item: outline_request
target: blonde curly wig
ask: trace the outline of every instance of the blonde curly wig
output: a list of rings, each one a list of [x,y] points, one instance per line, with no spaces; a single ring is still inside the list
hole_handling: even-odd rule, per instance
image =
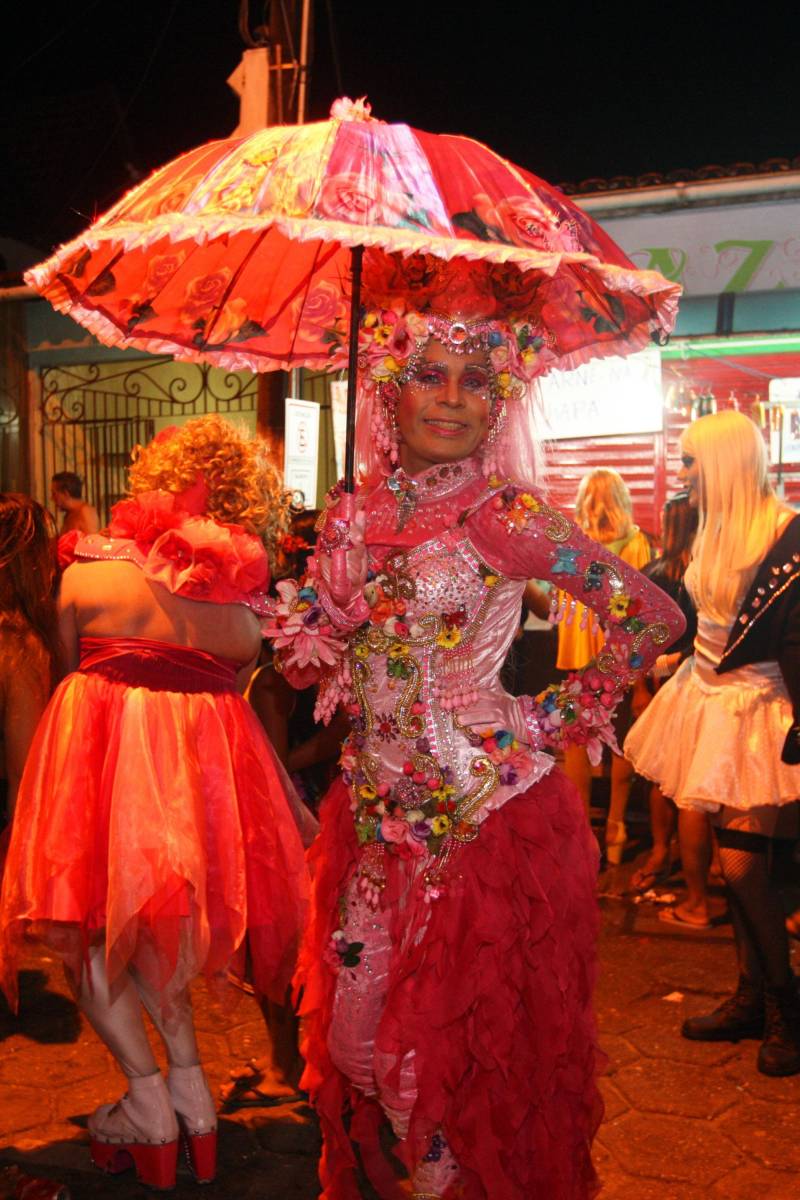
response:
[[[208,414],[161,433],[147,445],[134,447],[129,475],[130,492],[134,495],[145,491],[162,490],[175,494],[186,491],[202,479],[207,489],[206,514],[221,522],[237,524],[263,537],[268,546],[275,543],[279,533],[288,523],[280,477],[268,460],[264,445],[217,414]]]

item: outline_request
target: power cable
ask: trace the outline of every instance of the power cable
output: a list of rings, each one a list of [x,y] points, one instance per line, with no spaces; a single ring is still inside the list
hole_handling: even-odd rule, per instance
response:
[[[84,174],[79,184],[74,187],[66,201],[68,207],[76,195],[90,177],[124,125],[136,100],[141,92],[148,78],[153,65],[160,51],[181,0],[174,0],[169,13],[154,43],[151,53],[139,82],[132,91],[117,120],[111,132],[90,166]]]
[[[15,65],[5,80],[6,84],[12,82],[26,66],[77,25],[80,24],[103,0],[89,0],[83,11],[76,20],[72,18],[68,24],[63,26],[53,34],[43,43]]]
[[[340,97],[344,95],[344,88],[336,35],[334,19],[331,0],[325,0],[329,31],[329,37],[334,68],[336,78],[337,94]]]

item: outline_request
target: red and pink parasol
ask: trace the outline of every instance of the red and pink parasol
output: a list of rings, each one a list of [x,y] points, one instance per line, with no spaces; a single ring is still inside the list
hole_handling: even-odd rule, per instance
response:
[[[247,137],[210,143],[188,152],[154,173],[81,234],[27,274],[26,280],[56,307],[89,329],[103,343],[238,369],[337,368],[356,364],[356,321],[351,321],[351,306],[357,306],[362,253],[366,277],[390,278],[393,263],[402,255],[405,280],[417,261],[422,274],[431,259],[469,259],[491,275],[493,294],[513,300],[514,310],[544,332],[541,370],[572,368],[594,356],[625,355],[666,337],[674,325],[680,288],[654,271],[637,270],[601,228],[556,189],[469,138],[428,133],[372,119],[365,103],[339,100],[327,122],[269,128]],[[355,369],[351,369],[350,417],[354,419]]]

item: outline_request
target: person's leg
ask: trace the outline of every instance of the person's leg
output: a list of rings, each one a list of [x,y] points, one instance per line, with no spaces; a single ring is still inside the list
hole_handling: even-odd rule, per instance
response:
[[[592,780],[591,767],[586,750],[580,746],[569,746],[564,749],[563,771],[576,787],[584,803],[585,808],[588,816],[591,800],[591,784]]]
[[[162,1038],[166,1049],[170,1067],[194,1067],[200,1062],[190,997],[187,989],[170,996],[168,1005],[164,1006],[158,993],[140,974],[133,972],[132,976],[137,992],[155,1027]]]
[[[751,977],[757,975],[767,987],[777,988],[785,986],[791,979],[788,939],[785,927],[783,908],[779,892],[773,881],[771,871],[771,839],[760,834],[724,829],[719,832],[721,863],[732,906],[736,914],[734,927],[740,964]]]
[[[101,944],[90,949],[83,975],[79,995],[80,1007],[95,1031],[111,1052],[127,1078],[143,1077],[155,1074],[158,1068],[145,1028],[139,994],[131,976],[126,971],[116,980],[113,989],[109,986],[105,961],[105,945]]]
[[[621,862],[627,835],[625,817],[634,771],[632,764],[621,755],[611,754],[611,778],[610,801],[606,830],[606,857],[610,863],[617,864]]]
[[[159,1187],[173,1187],[177,1160],[177,1122],[168,1091],[154,1058],[144,1024],[138,990],[126,971],[110,987],[106,970],[104,944],[90,949],[79,992],[80,1007],[92,1026],[114,1056],[127,1078],[127,1092],[117,1103],[101,1105],[89,1119],[92,1156],[95,1163],[113,1173],[134,1164],[141,1181]]]
[[[647,891],[663,875],[669,871],[671,856],[671,844],[676,825],[676,808],[672,801],[662,793],[659,787],[655,784],[650,788],[649,797],[650,821],[653,844],[649,854],[644,863],[635,873],[631,880],[631,887],[637,891]]]
[[[674,909],[679,921],[700,926],[707,925],[709,917],[707,889],[707,879],[711,856],[711,828],[708,813],[693,809],[678,809],[678,829],[681,863],[687,891],[686,899]]]
[[[167,1084],[170,1099],[183,1134],[191,1168],[198,1182],[207,1182],[214,1178],[216,1171],[216,1108],[200,1062],[188,988],[171,997],[165,1007],[161,997],[138,973],[134,978],[141,999],[164,1042],[169,1061]]]
[[[761,957],[735,883],[737,873],[736,848],[742,845],[741,840],[754,837],[734,830],[717,829],[720,848],[720,860],[724,871],[726,863],[735,885],[728,888],[728,903],[732,921],[739,976],[736,991],[709,1014],[690,1018],[683,1022],[682,1035],[692,1040],[736,1042],[743,1038],[758,1038],[763,1036],[765,1024],[764,983]]]
[[[745,952],[740,959],[750,971],[760,970],[765,1006],[765,1037],[759,1052],[758,1067],[763,1074],[783,1076],[800,1072],[800,1006],[796,981],[791,971],[785,915],[778,885],[773,875],[773,839],[755,833],[741,833],[737,830],[720,830],[720,857],[732,903],[737,909],[737,944],[742,937],[746,942]]]

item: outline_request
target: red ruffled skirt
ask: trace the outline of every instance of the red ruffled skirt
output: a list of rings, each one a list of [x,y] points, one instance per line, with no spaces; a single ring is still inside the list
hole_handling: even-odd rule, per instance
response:
[[[13,1004],[16,1000],[16,963],[20,940],[26,935],[40,940],[60,954],[76,980],[89,944],[105,940],[109,978],[131,964],[160,992],[165,1003],[201,971],[210,977],[244,967],[246,942],[256,989],[282,1001],[293,970],[306,907],[307,883],[303,845],[287,801],[283,772],[254,713],[235,689],[237,664],[199,651],[143,639],[81,639],[81,667],[60,684],[46,709],[34,739],[19,792],[0,899],[0,983]]]
[[[385,1004],[375,1034],[375,1050],[383,1065],[393,1060],[396,1073],[412,1051],[417,1091],[407,1136],[398,1148],[410,1172],[428,1150],[432,1135],[441,1129],[462,1171],[465,1200],[585,1200],[599,1190],[589,1151],[603,1112],[596,1081],[599,1063],[592,1007],[598,915],[596,899],[597,849],[576,790],[559,771],[555,771],[486,819],[476,840],[460,849],[450,866],[446,895],[427,905],[421,891],[408,897],[408,862],[388,853],[385,903],[390,905],[393,952]],[[325,1140],[321,1170],[324,1200],[358,1200],[352,1139],[360,1143],[362,1161],[382,1198],[391,1200],[402,1195],[380,1155],[377,1133],[382,1116],[375,1101],[358,1093],[332,1063],[327,1044],[337,978],[326,950],[338,920],[338,905],[356,870],[359,856],[347,789],[337,781],[322,806],[322,833],[312,849],[312,917],[301,955],[298,982],[304,987],[302,1048],[308,1064],[303,1081],[319,1110]],[[352,1109],[348,1137],[341,1117]]]

